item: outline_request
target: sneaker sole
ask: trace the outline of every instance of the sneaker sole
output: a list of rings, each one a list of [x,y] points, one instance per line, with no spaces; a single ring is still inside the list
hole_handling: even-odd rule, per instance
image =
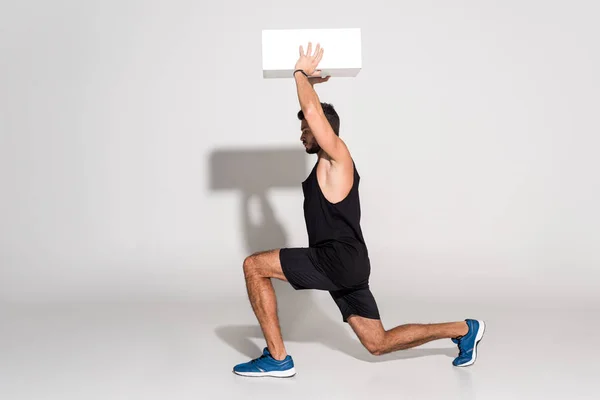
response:
[[[486,328],[485,322],[481,320],[478,320],[479,324],[479,329],[476,337],[474,349],[473,347],[473,356],[470,361],[467,362],[459,365],[456,366],[458,367],[464,367],[469,366],[475,363],[477,356],[477,347],[479,343],[482,339]]]
[[[232,371],[238,375],[248,377],[270,377],[283,378],[287,378],[295,376],[296,372],[295,373],[295,368],[293,368],[283,371],[256,372],[242,372]]]

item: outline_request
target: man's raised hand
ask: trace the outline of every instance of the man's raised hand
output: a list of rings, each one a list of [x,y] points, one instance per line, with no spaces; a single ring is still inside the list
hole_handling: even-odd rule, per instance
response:
[[[296,64],[295,69],[296,70],[300,69],[307,75],[310,77],[318,77],[321,71],[317,70],[317,67],[323,56],[324,50],[318,42],[314,54],[312,54],[312,43],[309,41],[306,53],[305,53],[302,44],[299,48],[299,58]],[[326,81],[329,77],[320,79],[324,79],[313,83],[318,83]]]

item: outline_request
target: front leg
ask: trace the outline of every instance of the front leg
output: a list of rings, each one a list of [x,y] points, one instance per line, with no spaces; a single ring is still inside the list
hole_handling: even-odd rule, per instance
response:
[[[279,261],[279,250],[272,250],[263,252],[256,253],[248,257],[244,260],[243,267],[247,290],[250,302],[261,328],[271,355],[277,360],[284,360],[287,354],[283,341],[277,313],[277,306],[276,295],[270,278],[286,280]]]

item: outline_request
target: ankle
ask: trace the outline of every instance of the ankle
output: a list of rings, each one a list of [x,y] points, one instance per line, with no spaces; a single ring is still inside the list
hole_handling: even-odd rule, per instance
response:
[[[282,353],[272,354],[271,357],[278,361],[282,361],[287,357],[287,353],[285,352]]]
[[[459,327],[458,331],[457,329],[458,334],[457,337],[461,337],[466,335],[469,331],[469,328],[465,320],[457,323]]]
[[[269,351],[271,355],[272,358],[278,361],[282,361],[287,357],[287,353],[285,349],[284,349],[273,351],[272,352],[270,348]]]

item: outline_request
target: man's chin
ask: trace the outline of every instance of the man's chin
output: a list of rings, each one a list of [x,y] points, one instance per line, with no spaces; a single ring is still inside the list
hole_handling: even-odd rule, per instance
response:
[[[318,147],[312,147],[310,148],[306,148],[306,153],[311,154],[315,154],[319,152],[320,150],[320,148]]]

